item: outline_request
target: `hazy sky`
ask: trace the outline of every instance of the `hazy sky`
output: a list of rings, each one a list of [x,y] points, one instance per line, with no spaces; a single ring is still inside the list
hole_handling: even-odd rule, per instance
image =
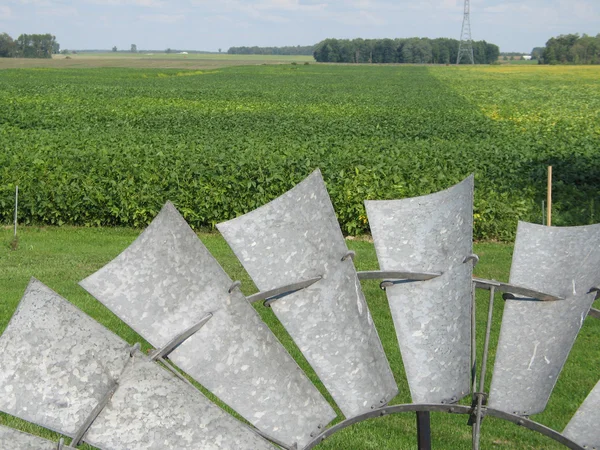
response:
[[[139,48],[160,50],[169,48],[216,51],[221,48],[225,51],[231,46],[253,46],[311,45],[325,38],[442,37],[459,38],[463,13],[463,0],[354,0],[350,1],[330,0],[173,0],[0,0],[0,32],[6,32],[15,38],[22,33],[53,33],[63,49],[108,49],[115,45],[120,49],[129,49],[132,43]],[[585,33],[593,35],[600,33],[600,0],[471,0],[472,39],[483,40],[499,45],[501,50],[529,52],[534,46],[543,46],[550,37],[570,33]]]

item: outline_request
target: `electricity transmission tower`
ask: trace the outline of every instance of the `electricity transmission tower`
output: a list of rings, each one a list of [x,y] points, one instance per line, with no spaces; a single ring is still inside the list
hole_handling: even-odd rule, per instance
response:
[[[470,60],[471,64],[474,64],[474,56],[471,33],[470,18],[470,0],[465,0],[464,9],[464,15],[462,27],[461,36],[458,54],[457,59],[457,64],[460,64],[461,59],[463,55],[467,56]]]

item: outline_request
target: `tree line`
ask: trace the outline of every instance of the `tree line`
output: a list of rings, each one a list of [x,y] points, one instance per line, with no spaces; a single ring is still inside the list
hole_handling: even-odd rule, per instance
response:
[[[314,45],[308,46],[301,46],[270,47],[257,47],[259,46],[248,47],[244,46],[240,47],[230,47],[227,52],[229,54],[242,54],[246,55],[250,54],[257,55],[312,55],[315,47]]]
[[[50,34],[21,34],[15,41],[11,36],[6,33],[0,33],[0,57],[38,58],[51,58],[53,54],[57,54],[60,50],[60,46],[56,39],[56,37]]]
[[[539,60],[539,64],[580,64],[584,65],[593,64],[600,64],[600,33],[594,37],[584,34],[580,37],[579,34],[569,34],[551,38],[548,40]]]
[[[342,39],[326,39],[315,46],[314,55],[315,60],[319,62],[364,63],[406,63],[429,64],[451,64],[456,62],[460,43],[458,40],[446,38],[431,39],[427,38],[370,39],[359,39],[350,40]],[[499,54],[499,47],[484,41],[475,41],[473,45],[475,64],[487,64],[497,61]],[[463,58],[466,64],[468,58]]]

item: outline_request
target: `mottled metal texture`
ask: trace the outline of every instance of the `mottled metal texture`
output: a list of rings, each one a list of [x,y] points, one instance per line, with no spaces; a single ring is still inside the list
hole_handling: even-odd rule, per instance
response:
[[[58,450],[58,443],[54,442],[26,433],[0,425],[0,449],[9,450]],[[63,445],[62,450],[73,450],[72,447],[64,446]]]
[[[327,424],[336,416],[333,410],[260,318],[238,288],[228,291],[233,282],[204,246],[172,204],[167,203],[158,216],[134,243],[109,264],[80,283],[87,290],[157,348],[164,346],[173,338],[196,324],[210,312],[214,315],[201,329],[168,355],[171,360],[264,433],[290,445],[297,443],[302,446],[318,428]]]
[[[32,279],[18,307],[0,340],[0,410],[23,419],[72,437],[103,396],[113,385],[129,358],[129,345],[89,317],[37,280]]]
[[[510,275],[510,283],[564,298],[553,302],[537,302],[509,300],[505,304],[490,393],[489,407],[520,415],[532,415],[543,411],[576,337],[596,296],[588,290],[600,282],[600,225],[577,227],[548,227],[520,222],[518,228]]]
[[[258,449],[273,450],[273,446],[250,429],[220,409],[194,388],[151,361],[138,351],[133,357],[119,380],[119,386],[109,402],[94,422],[84,437],[85,442],[104,450],[169,450],[224,449],[239,450],[246,449],[251,450]]]
[[[217,226],[260,290],[268,290],[321,275],[323,279],[302,290],[271,303],[271,307],[333,397],[346,417],[352,417],[386,403],[396,395],[397,387],[373,322],[351,259],[341,260],[348,251],[320,172],[317,170],[290,191],[266,205],[248,214]]]
[[[472,253],[473,205],[473,175],[457,185],[444,191],[421,197],[386,201],[365,201],[366,209],[381,270],[401,270],[419,272],[442,272],[441,276],[425,281],[396,284],[385,288],[393,319],[412,397],[413,403],[454,403],[469,393],[471,380],[471,335],[472,263],[463,261]]]
[[[600,383],[599,381],[575,414],[563,432],[564,436],[578,443],[585,448],[598,450],[600,447]]]

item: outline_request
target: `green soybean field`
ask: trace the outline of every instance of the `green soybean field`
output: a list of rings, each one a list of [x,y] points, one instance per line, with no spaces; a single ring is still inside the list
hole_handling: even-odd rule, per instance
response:
[[[0,69],[0,222],[7,224],[13,220],[15,185],[19,185],[19,222],[30,224],[145,227],[167,199],[172,201],[194,228],[205,229],[259,207],[294,186],[316,168],[321,168],[344,233],[351,235],[369,233],[363,199],[390,199],[422,195],[444,189],[474,173],[476,182],[475,237],[479,240],[513,240],[518,219],[542,223],[542,202],[546,197],[546,166],[554,166],[554,225],[581,225],[600,221],[600,68],[578,66],[430,66],[325,65],[294,62],[290,64],[244,66],[205,70],[109,68],[67,69]]]

